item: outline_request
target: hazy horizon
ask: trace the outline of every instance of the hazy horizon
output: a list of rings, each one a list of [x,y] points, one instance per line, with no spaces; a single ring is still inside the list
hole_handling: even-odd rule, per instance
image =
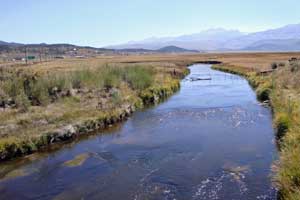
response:
[[[69,43],[79,45],[100,47],[147,39],[153,37],[171,37],[197,33],[206,30],[216,28],[232,29],[247,33],[267,30],[276,28],[290,24],[298,24],[300,21],[300,16],[298,19],[294,16],[300,3],[296,1],[292,0],[281,2],[275,4],[270,1],[259,2],[258,0],[250,1],[246,1],[242,4],[234,0],[220,2],[215,0],[209,1],[198,1],[194,0],[182,1],[168,1],[154,3],[148,0],[136,1],[138,0],[116,1],[103,1],[89,0],[82,2],[66,0],[62,1],[55,0],[42,2],[35,0],[22,1],[18,0],[2,1],[0,16],[0,40],[8,42],[31,43]],[[277,11],[278,15],[274,15]]]

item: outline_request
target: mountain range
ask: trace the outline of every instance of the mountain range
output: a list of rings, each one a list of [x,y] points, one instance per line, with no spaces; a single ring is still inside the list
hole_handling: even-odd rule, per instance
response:
[[[43,52],[52,55],[61,55],[66,54],[72,52],[78,51],[82,54],[87,54],[93,53],[91,54],[100,53],[113,53],[111,54],[118,53],[124,54],[131,53],[186,53],[196,53],[200,52],[196,50],[191,50],[174,46],[165,46],[161,48],[153,50],[150,49],[136,48],[112,49],[108,48],[98,48],[87,46],[80,46],[69,44],[45,44],[47,43],[34,44],[9,43],[9,42],[0,41],[0,53],[14,52],[23,53],[25,52],[25,48],[29,53],[37,53],[39,54]]]
[[[198,50],[205,51],[300,51],[300,24],[293,24],[282,27],[254,33],[243,33],[237,30],[228,30],[220,28],[203,31],[199,33],[187,35],[183,35],[176,37],[164,37],[158,38],[154,37],[139,41],[133,41],[123,44],[111,46],[107,48],[120,49],[135,49],[137,48],[154,50],[168,46],[176,46],[181,48]]]
[[[42,47],[48,48],[52,50],[65,52],[74,48],[83,48],[89,50],[105,52],[130,53],[178,53],[191,52],[216,51],[300,51],[300,24],[293,24],[282,27],[253,33],[244,33],[237,30],[230,30],[219,28],[206,30],[198,33],[173,37],[154,37],[139,41],[132,41],[124,44],[109,46],[101,48],[89,47],[85,47],[69,44],[47,44],[43,43],[39,44],[26,44],[27,47],[37,50],[35,49]],[[22,50],[25,44],[0,41],[0,51],[8,51],[12,49],[17,49]]]

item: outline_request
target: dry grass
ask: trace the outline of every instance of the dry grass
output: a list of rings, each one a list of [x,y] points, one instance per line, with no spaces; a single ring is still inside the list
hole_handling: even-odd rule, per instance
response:
[[[221,53],[187,54],[162,54],[140,55],[118,56],[101,56],[93,58],[83,59],[73,59],[69,58],[40,63],[35,64],[27,66],[20,66],[17,68],[24,69],[32,69],[37,72],[44,72],[56,70],[75,70],[79,68],[91,68],[98,67],[103,64],[108,63],[138,63],[142,64],[147,63],[156,66],[163,66],[171,68],[176,67],[184,67],[188,64],[204,61],[208,61],[217,60],[227,64],[249,68],[260,69],[258,70],[269,68],[272,62],[285,62],[292,57],[300,57],[300,53],[296,53],[290,52],[292,53]]]

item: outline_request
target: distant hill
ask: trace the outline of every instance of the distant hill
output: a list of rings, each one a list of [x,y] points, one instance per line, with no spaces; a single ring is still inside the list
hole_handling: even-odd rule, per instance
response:
[[[131,48],[133,49],[129,48],[124,48],[126,49],[109,49],[117,53],[153,53],[154,51],[152,50],[140,48]]]
[[[300,51],[300,39],[288,39],[284,40],[261,40],[252,44],[242,50],[252,51],[254,50],[257,51]]]
[[[110,49],[116,52],[129,53],[196,53],[200,52],[196,50],[191,50],[183,48],[182,48],[175,46],[166,46],[161,48],[153,50],[149,49],[138,48],[134,48],[116,49]]]
[[[48,44],[44,43],[36,44],[29,44],[11,43],[0,41],[0,53],[5,52],[25,53],[25,48],[29,53],[38,54],[42,52],[51,55],[63,55],[72,52],[76,55],[76,53],[82,54],[89,53],[93,52],[94,54],[96,53],[100,53],[113,52],[114,50],[102,48],[98,48],[86,46],[81,46],[69,44]]]
[[[190,52],[191,53],[196,53],[200,51],[194,50],[190,50],[182,48],[175,46],[167,46],[156,50],[157,52],[166,53],[183,53],[187,52],[186,53]]]
[[[141,48],[132,48],[116,49],[102,48],[98,48],[87,46],[81,46],[69,44],[48,44],[44,43],[36,44],[29,44],[11,43],[0,41],[0,53],[14,52],[15,54],[20,55],[20,54],[24,55],[26,49],[28,53],[36,55],[44,54],[56,56],[81,56],[86,55],[105,54],[109,53],[110,54],[128,54],[151,53],[196,53],[200,51],[186,49],[175,46],[168,46],[154,50]]]
[[[23,47],[32,48],[42,47],[49,48],[81,48],[94,49],[105,50],[105,48],[98,48],[87,46],[82,46],[76,45],[65,43],[50,44],[44,43],[30,44],[26,44],[10,42],[0,41],[0,45],[3,46],[16,47],[25,48]]]
[[[23,44],[10,42],[0,41],[0,45],[3,46],[3,45],[8,46],[16,46],[21,45]]]

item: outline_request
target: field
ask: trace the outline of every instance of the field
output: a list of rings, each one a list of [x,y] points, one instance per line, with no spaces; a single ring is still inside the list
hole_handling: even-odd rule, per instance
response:
[[[93,67],[98,66],[102,64],[109,63],[148,63],[160,65],[169,65],[170,67],[174,66],[179,67],[177,66],[184,67],[186,64],[204,61],[212,61],[216,60],[228,64],[248,68],[252,68],[256,70],[260,70],[269,69],[271,62],[284,62],[288,61],[292,57],[300,57],[300,53],[288,52],[290,53],[219,53],[197,54],[159,54],[139,55],[117,56],[101,56],[93,58],[81,59],[60,59],[48,62],[40,63],[28,66],[18,67],[21,68],[30,68],[36,71],[40,72],[44,71],[63,70],[73,70],[77,68],[86,67]]]

